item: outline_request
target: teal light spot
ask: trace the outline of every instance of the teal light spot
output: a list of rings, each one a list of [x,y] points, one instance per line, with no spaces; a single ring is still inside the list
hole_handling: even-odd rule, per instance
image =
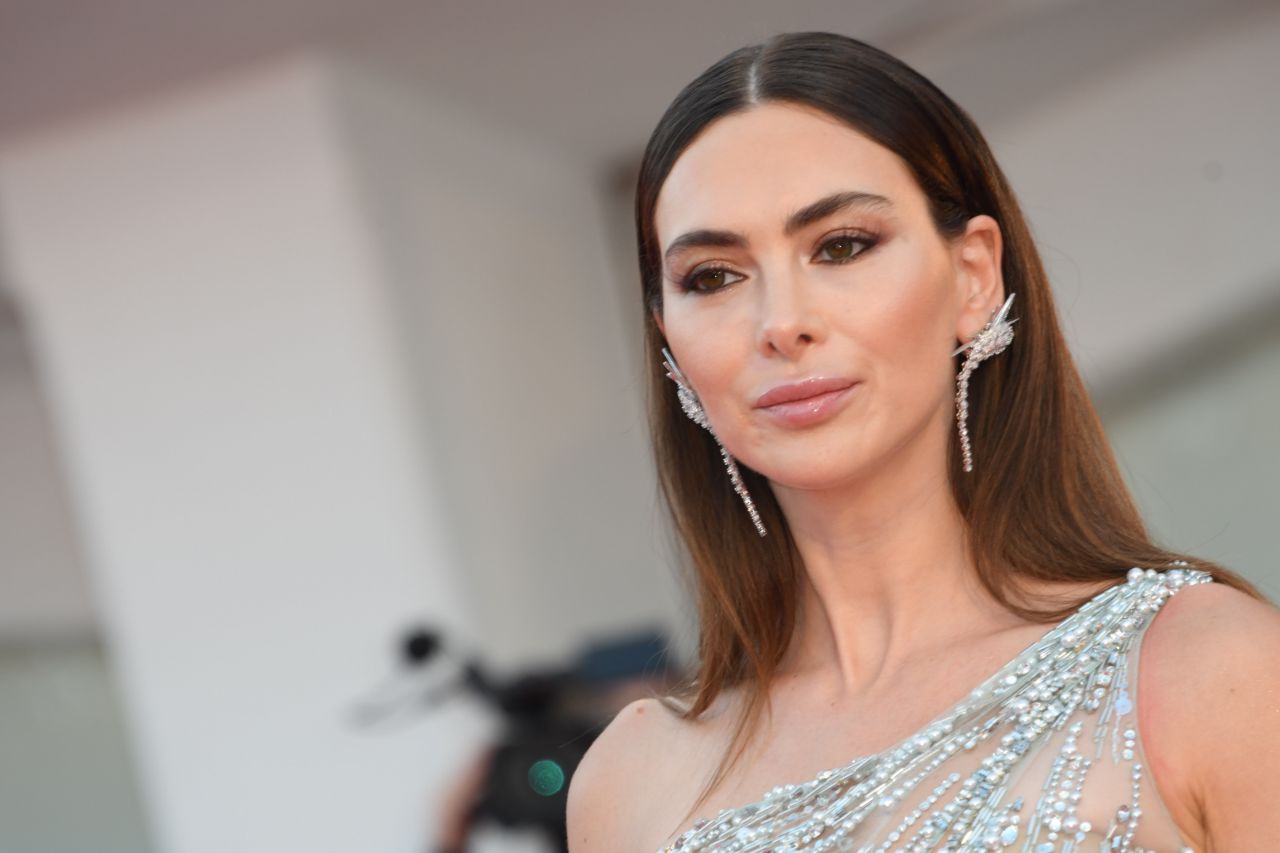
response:
[[[531,766],[528,775],[529,784],[535,792],[543,796],[553,796],[563,788],[565,781],[565,774],[560,765],[552,760],[544,759],[536,762]]]

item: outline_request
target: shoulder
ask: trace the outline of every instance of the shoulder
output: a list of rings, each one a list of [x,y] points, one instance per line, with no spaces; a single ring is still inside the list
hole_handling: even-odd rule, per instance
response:
[[[1153,776],[1175,819],[1195,840],[1212,849],[1252,849],[1265,837],[1280,837],[1280,817],[1264,818],[1280,795],[1280,739],[1274,735],[1280,723],[1280,609],[1218,582],[1186,586],[1166,601],[1150,623],[1141,647],[1139,669],[1140,721]]]
[[[566,817],[570,853],[594,853],[598,851],[615,851],[623,847],[622,840],[631,837],[639,816],[623,807],[628,803],[637,803],[638,784],[657,775],[662,756],[671,752],[672,740],[680,735],[682,721],[656,698],[643,698],[631,702],[618,712],[585,753],[569,782]]]
[[[1229,696],[1247,688],[1241,681],[1258,677],[1263,681],[1280,679],[1280,667],[1275,666],[1280,649],[1280,609],[1268,602],[1256,599],[1237,589],[1217,582],[1185,586],[1165,602],[1150,624],[1143,643],[1142,667],[1153,677],[1152,688],[1158,690],[1187,689],[1197,698],[1191,703],[1206,711],[1215,703],[1227,704]],[[1205,689],[1210,686],[1221,687],[1225,692],[1222,697],[1214,697]]]

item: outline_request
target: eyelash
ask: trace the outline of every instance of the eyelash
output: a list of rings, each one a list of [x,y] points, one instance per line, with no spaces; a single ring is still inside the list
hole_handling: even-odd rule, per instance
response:
[[[851,240],[863,244],[865,248],[848,258],[820,262],[832,265],[840,265],[855,261],[875,247],[880,241],[880,235],[861,231],[850,231],[833,234],[818,247],[820,252],[832,243],[844,240]],[[704,274],[720,272],[731,273],[732,269],[713,263],[712,265],[696,268],[686,275],[680,282],[681,291],[704,295],[717,292],[729,286],[725,285],[707,289],[701,289],[694,286],[694,282]]]

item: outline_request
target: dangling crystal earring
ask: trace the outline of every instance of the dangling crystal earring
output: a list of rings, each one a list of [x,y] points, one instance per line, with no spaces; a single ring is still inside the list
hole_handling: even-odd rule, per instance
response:
[[[746,488],[734,459],[720,441],[711,427],[699,399],[684,375],[677,365],[671,353],[664,347],[662,351],[665,358],[663,364],[667,371],[666,375],[676,383],[678,399],[685,414],[698,425],[706,429],[717,442],[734,490],[741,498],[760,536],[764,537],[766,532],[755,506]]]
[[[956,400],[957,404],[957,419],[965,472],[971,472],[973,467],[970,441],[966,423],[968,410],[967,392],[970,375],[980,362],[1001,352],[1008,347],[1013,338],[1012,324],[1017,320],[1005,320],[1015,294],[1010,294],[1002,306],[994,312],[984,328],[968,342],[958,348],[952,353],[953,357],[968,348],[969,354],[958,375]]]

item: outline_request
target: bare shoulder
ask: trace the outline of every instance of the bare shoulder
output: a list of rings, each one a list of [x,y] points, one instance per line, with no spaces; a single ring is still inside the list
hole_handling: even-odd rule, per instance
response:
[[[1153,680],[1152,689],[1199,687],[1193,692],[1203,695],[1208,684],[1229,688],[1237,684],[1242,676],[1259,675],[1270,669],[1280,648],[1280,609],[1271,603],[1253,598],[1245,593],[1221,583],[1187,585],[1166,601],[1148,629],[1143,648],[1143,668],[1162,677]],[[1202,701],[1215,701],[1207,695]]]
[[[1280,739],[1274,735],[1280,724],[1280,609],[1222,583],[1186,586],[1166,602],[1151,623],[1143,643],[1139,668],[1139,716],[1153,777],[1174,818],[1199,849],[1262,849],[1261,840],[1280,837],[1280,814],[1270,806],[1280,797]]]
[[[678,752],[678,744],[688,726],[656,698],[642,698],[632,702],[619,711],[586,752],[570,780],[567,796],[567,822],[570,853],[592,853],[627,849],[627,840],[634,838],[643,818],[636,808],[647,794],[641,786],[646,779],[660,778],[664,757]]]

